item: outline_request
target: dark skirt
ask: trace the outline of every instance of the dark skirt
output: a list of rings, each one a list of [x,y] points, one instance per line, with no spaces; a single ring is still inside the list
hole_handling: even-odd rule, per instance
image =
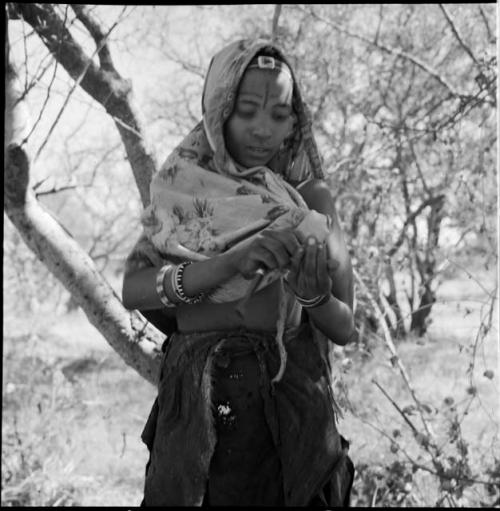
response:
[[[269,366],[263,367],[263,358],[258,356],[258,351],[245,335],[236,335],[225,339],[218,349],[214,351],[211,368],[211,397],[213,424],[216,440],[211,455],[202,506],[232,505],[265,506],[286,506],[282,466],[284,455],[280,437],[286,430],[286,424],[279,424],[280,414],[273,398],[268,378]],[[349,444],[340,436],[341,453],[328,471],[322,475],[316,490],[304,504],[315,507],[330,506],[348,506],[354,468],[347,454]],[[143,439],[152,451],[158,417],[158,403],[157,399],[143,434]],[[155,505],[151,492],[146,486],[144,505]],[[160,471],[167,468],[164,460],[161,467],[156,459],[154,471]],[[183,497],[179,493],[178,503],[183,506]],[[304,465],[314,466],[313,460],[309,459]],[[177,497],[170,495],[168,501],[175,502]],[[151,461],[151,457],[146,470],[146,480]],[[276,372],[277,360],[271,372]],[[315,433],[305,430],[304,435]],[[156,487],[156,495],[162,492]],[[157,474],[156,481],[162,480]],[[173,388],[163,390],[173,392]]]

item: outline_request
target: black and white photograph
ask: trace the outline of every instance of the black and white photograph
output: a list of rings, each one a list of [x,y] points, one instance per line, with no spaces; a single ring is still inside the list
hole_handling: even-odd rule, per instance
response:
[[[228,507],[500,507],[500,429],[498,93],[498,8],[496,3],[360,4],[79,4],[4,3],[5,45],[1,507]]]

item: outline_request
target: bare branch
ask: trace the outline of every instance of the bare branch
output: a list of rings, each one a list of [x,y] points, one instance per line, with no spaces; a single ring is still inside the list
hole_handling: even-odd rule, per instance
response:
[[[404,412],[391,397],[383,387],[374,379],[372,379],[372,383],[374,383],[391,403],[396,409],[398,411],[405,421],[410,427],[414,434],[416,435],[418,434],[418,430]]]
[[[100,52],[101,46],[104,46],[109,36],[118,23],[118,19],[108,31],[106,35],[102,35],[102,37],[97,45],[96,49],[93,54],[88,60],[84,68],[81,72],[79,77],[75,80],[61,107],[44,140],[40,146],[34,157],[34,161],[36,161],[49,139],[67,106],[72,95],[80,84],[90,66],[93,62],[92,61],[94,55]],[[110,59],[107,62],[107,70],[110,70],[109,66],[113,65]]]
[[[414,144],[412,140],[408,139],[408,143],[417,171],[418,174],[423,187],[427,195],[431,195],[431,192],[427,184],[421,167],[419,161],[418,157],[415,150]]]
[[[459,97],[467,97],[467,94],[458,91],[441,75],[433,68],[416,57],[402,50],[392,48],[382,44],[377,41],[352,32],[341,25],[316,13],[311,6],[309,10],[297,5],[297,8],[307,13],[330,26],[341,33],[361,41],[368,45],[374,46],[382,51],[407,60],[431,76],[444,87],[449,90],[452,95]]]
[[[438,4],[452,31],[455,37],[459,43],[473,61],[478,68],[482,68],[480,64],[477,60],[470,48],[466,45],[459,33],[451,16],[443,4]]]
[[[422,412],[422,406],[417,396],[405,367],[397,353],[392,337],[382,311],[373,296],[357,271],[353,268],[353,274],[363,293],[368,299],[374,311],[383,330],[385,343],[391,354],[391,363],[395,366],[397,366],[402,377],[413,399],[417,406],[422,423],[429,439],[433,437]]]
[[[397,240],[391,249],[387,253],[388,257],[392,257],[402,244],[404,240],[404,236],[407,228],[422,211],[424,209],[429,206],[433,205],[444,200],[445,196],[441,194],[430,198],[426,200],[414,211],[407,216]]]
[[[487,17],[481,5],[479,4],[478,6],[480,14],[485,25],[488,36],[489,41],[492,42],[496,39],[489,25]]]
[[[379,6],[379,17],[376,31],[374,40],[376,44],[377,42],[378,44],[378,40],[383,20],[383,14],[384,6],[385,5],[381,4]]]
[[[121,136],[131,165],[143,205],[149,204],[149,185],[152,176],[156,171],[157,166],[155,160],[142,136],[142,128],[138,114],[130,101],[131,89],[131,82],[123,79],[115,69],[109,70],[104,70],[98,67],[85,53],[69,32],[51,4],[24,4],[18,3],[15,7],[24,20],[34,28],[47,47],[72,78],[77,81],[84,90],[104,107],[109,114],[120,121],[116,125]]]
[[[279,20],[282,8],[282,4],[275,4],[275,6],[272,23],[271,36],[272,41],[274,44],[278,40]]]
[[[88,6],[80,4],[70,4],[78,19],[85,27],[95,41],[101,68],[105,70],[114,70],[114,66],[107,42],[111,29],[105,35],[99,23],[92,14],[91,10]],[[116,26],[117,22],[113,25]],[[125,11],[126,6],[124,8]]]
[[[51,188],[51,189],[38,192],[35,195],[36,198],[47,195],[53,195],[61,192],[64,191],[75,189],[79,187],[89,187],[89,185],[65,185],[67,186],[55,187]]]

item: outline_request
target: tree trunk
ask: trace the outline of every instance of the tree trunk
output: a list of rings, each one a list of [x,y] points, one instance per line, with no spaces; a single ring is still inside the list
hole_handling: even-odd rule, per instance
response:
[[[389,293],[384,295],[395,316],[396,325],[391,326],[390,321],[386,318],[392,334],[395,339],[403,339],[406,333],[405,330],[403,317],[400,305],[397,299],[396,292],[396,286],[394,278],[394,270],[390,260],[390,258],[385,266],[386,279],[388,279],[389,287]]]
[[[7,63],[6,70],[4,161],[4,210],[28,246],[65,287],[85,313],[90,321],[125,362],[151,383],[156,384],[159,371],[161,346],[164,336],[138,313],[125,310],[119,298],[96,268],[92,260],[60,223],[39,203],[29,187],[29,177],[30,165],[28,155],[24,147],[25,137],[29,129],[27,110],[21,97],[22,89],[19,84],[13,67]],[[8,40],[5,53],[8,57]]]
[[[427,222],[428,228],[427,244],[423,260],[419,257],[418,253],[415,253],[415,258],[421,281],[422,292],[420,296],[420,302],[418,308],[412,313],[410,330],[416,332],[419,337],[426,333],[433,304],[436,302],[435,292],[431,288],[436,275],[436,261],[435,256],[439,243],[440,228],[444,213],[444,209],[445,199],[444,195],[439,195],[431,205],[431,210]]]
[[[156,384],[159,370],[160,348],[164,336],[151,326],[137,313],[125,310],[118,296],[97,270],[92,260],[60,224],[36,199],[33,193],[27,189],[29,166],[27,154],[20,146],[12,144],[7,149],[5,172],[4,203],[5,212],[29,247],[66,288],[85,313],[90,321],[125,362],[151,383]]]

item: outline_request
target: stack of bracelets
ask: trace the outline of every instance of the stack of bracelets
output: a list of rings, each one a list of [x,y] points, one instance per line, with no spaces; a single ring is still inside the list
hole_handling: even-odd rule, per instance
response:
[[[183,286],[183,275],[185,268],[192,262],[188,261],[178,265],[168,264],[163,266],[159,271],[156,277],[156,291],[162,303],[167,307],[175,307],[179,303],[172,302],[165,293],[164,283],[167,272],[170,277],[170,282],[173,294],[180,303],[191,304],[200,302],[203,298],[203,293],[200,294],[194,297],[188,297],[185,292]]]

